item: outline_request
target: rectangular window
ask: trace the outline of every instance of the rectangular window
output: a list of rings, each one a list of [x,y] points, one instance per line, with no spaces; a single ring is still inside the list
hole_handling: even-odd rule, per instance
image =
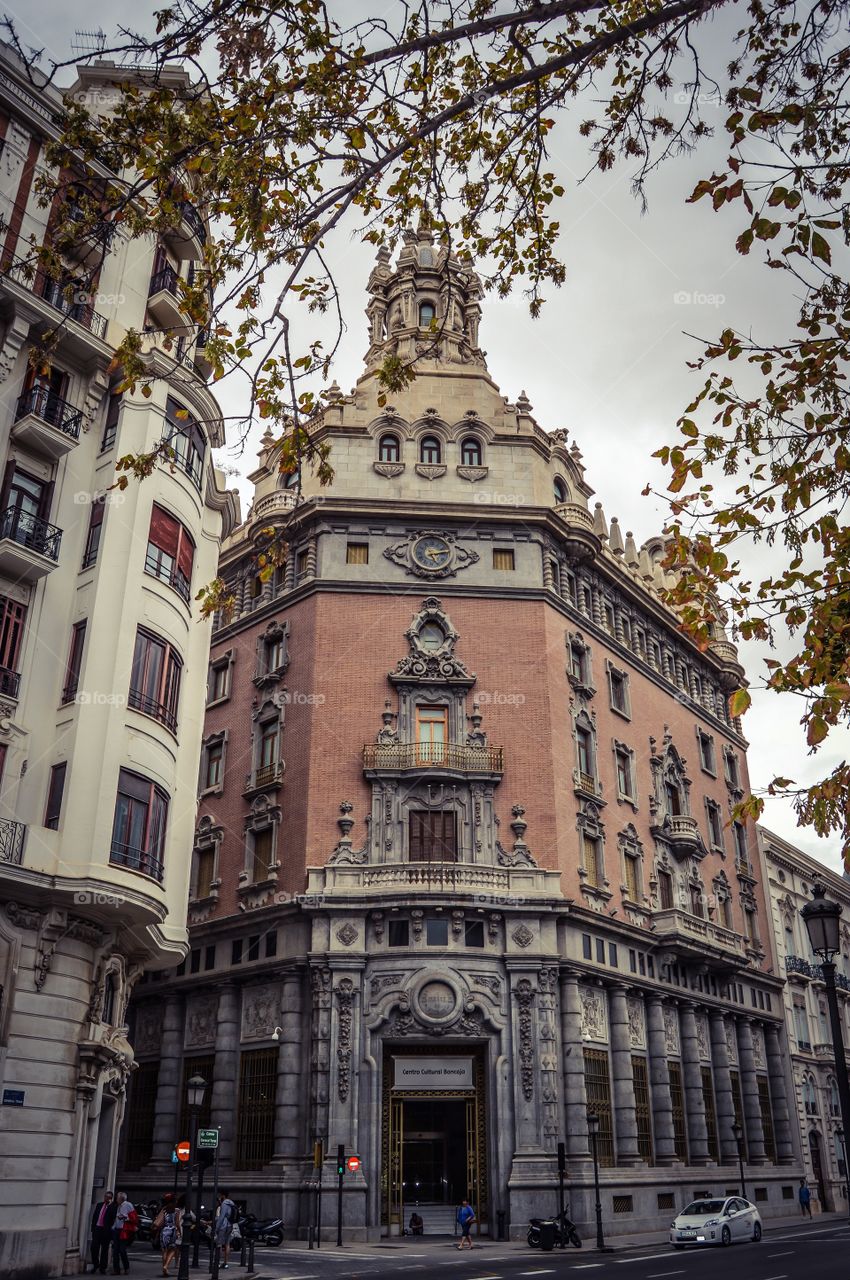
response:
[[[669,872],[661,871],[658,874],[660,909],[664,910],[668,910],[672,909],[674,904],[673,895],[673,881],[672,876]]]
[[[641,902],[642,896],[640,882],[640,866],[639,857],[626,853],[624,857],[625,882],[628,899],[633,902]]]
[[[276,773],[278,739],[279,735],[279,724],[277,720],[261,725],[258,747],[258,763],[255,781],[259,786],[271,780]]]
[[[618,967],[618,952],[616,944],[609,942],[608,947],[608,962],[611,967]]]
[[[47,829],[58,830],[59,826],[67,766],[67,762],[62,762],[51,767],[48,789],[44,824]]]
[[[723,831],[721,810],[719,804],[711,800],[706,800],[706,807],[710,842],[713,847],[719,849],[723,849]]]
[[[741,1153],[743,1161],[747,1163],[746,1128],[744,1117],[740,1076],[738,1070],[730,1069],[730,1078],[732,1093],[734,1120],[740,1128],[742,1133],[741,1142]]]
[[[19,681],[18,668],[27,612],[26,605],[19,603],[4,596],[0,596],[0,695],[17,698],[19,690]]]
[[[272,958],[276,956],[277,952],[277,944],[278,936],[276,930],[270,930],[265,936],[265,958]]]
[[[259,935],[253,935],[248,938],[248,942],[246,958],[248,962],[258,961],[260,957],[260,939]]]
[[[698,740],[700,763],[702,770],[714,776],[716,772],[714,741],[712,735],[700,729],[697,734]]]
[[[204,967],[205,971],[209,971],[215,969],[216,955],[216,948],[214,944],[206,946],[204,954]]]
[[[406,920],[390,920],[388,924],[388,945],[391,947],[407,947],[409,944],[409,922]]]
[[[583,685],[588,684],[588,672],[587,649],[575,642],[571,642],[569,649],[570,672],[576,682]]]
[[[579,771],[582,776],[582,780],[593,789],[594,775],[594,765],[592,743],[592,736],[590,731],[580,726],[576,726],[576,737],[578,764]]]
[[[190,954],[190,974],[196,974],[200,972],[201,962],[201,954],[200,949],[193,949]]]
[[[242,954],[243,948],[242,943],[242,939],[233,939],[231,946],[231,965],[236,965],[242,963]]]
[[[229,696],[229,683],[230,663],[229,658],[212,664],[209,669],[207,699],[209,704],[220,701]]]
[[[101,496],[93,501],[91,505],[85,548],[81,568],[84,570],[90,567],[96,562],[101,538],[102,526],[105,509],[105,497]]]
[[[606,1051],[587,1049],[583,1049],[585,1084],[588,1110],[592,1110],[599,1120],[599,1128],[596,1140],[598,1161],[601,1167],[614,1167],[614,1147],[608,1055]]]
[[[480,920],[467,920],[465,923],[465,945],[469,947],[483,948],[485,943],[484,936],[484,923]]]
[[[163,508],[154,503],[152,510],[148,544],[145,562],[145,572],[169,584],[188,604],[191,594],[191,581],[195,550],[195,545],[190,535],[178,520]]]
[[[513,571],[515,567],[515,563],[514,550],[509,548],[493,548],[493,566],[494,570],[505,571]]]
[[[618,792],[621,797],[634,800],[634,788],[632,776],[632,760],[631,753],[627,748],[617,747],[615,752]]]
[[[727,750],[724,754],[726,780],[735,788],[739,787],[740,782],[738,758],[731,750]]]
[[[596,940],[596,959],[598,963],[605,964],[605,943],[603,939],[597,938]]]
[[[418,705],[416,709],[416,727],[417,763],[424,764],[440,763],[446,760],[448,741],[448,707],[442,706]]]
[[[138,628],[136,637],[128,700],[130,706],[164,724],[173,733],[177,732],[177,713],[182,667],[182,659],[173,647],[163,639],[144,629]]]
[[[77,695],[80,677],[87,624],[87,620],[83,620],[73,625],[68,661],[66,668],[62,700],[63,705],[74,701]]]
[[[214,845],[201,848],[195,850],[195,888],[194,897],[199,900],[209,898],[211,891],[212,883],[215,877],[215,869],[216,855]]]
[[[602,864],[602,850],[600,838],[583,833],[582,837],[583,857],[583,865],[586,873],[585,883],[596,888],[601,888],[604,881],[604,870]]]
[[[197,422],[188,415],[184,407],[170,396],[166,403],[166,414],[163,441],[168,447],[168,459],[171,464],[182,469],[200,491],[202,483],[204,458],[206,450],[206,440],[203,432]]]
[[[99,451],[103,452],[111,448],[115,441],[117,432],[117,428],[121,407],[121,395],[109,394],[104,430]]]
[[[270,1163],[274,1154],[274,1127],[278,1053],[277,1048],[243,1051],[240,1058],[237,1116],[237,1128],[235,1168],[241,1170],[261,1169]]]
[[[606,629],[613,635],[615,631],[615,615],[613,607],[610,603],[605,602],[604,607],[604,617]]]
[[[429,946],[437,946],[444,947],[448,946],[449,928],[449,923],[448,918],[438,917],[426,920],[426,944]]]
[[[414,810],[410,812],[409,827],[409,860],[413,862],[422,861],[455,862],[457,855],[456,817],[453,811],[441,811],[437,810],[419,811]]]
[[[749,862],[748,845],[746,829],[743,823],[736,821],[732,823],[736,858],[739,866],[749,869]]]
[[[149,780],[129,770],[120,769],[110,854],[110,862],[150,876],[161,882],[163,877],[163,859],[168,809],[168,798],[165,792]]]
[[[712,1159],[719,1163],[720,1157],[718,1141],[717,1122],[711,1068],[702,1066],[701,1071],[702,1091],[706,1120],[708,1152]]]
[[[251,868],[253,883],[260,883],[268,880],[273,859],[273,827],[269,826],[253,832],[252,843],[252,861]]]
[[[694,885],[689,885],[690,913],[696,917],[703,918],[705,914],[702,889],[698,886]]]
[[[592,957],[592,944],[590,935],[582,934],[582,946],[583,958],[589,961]]]
[[[629,717],[628,677],[626,673],[610,667],[608,672],[609,680],[610,704],[612,709],[625,717]]]
[[[653,1160],[650,1093],[647,1061],[644,1057],[632,1055],[632,1063],[633,1083],[637,1129],[638,1149],[642,1159],[651,1165]]]
[[[369,543],[360,543],[348,542],[346,548],[346,563],[351,564],[364,565],[369,563]]]
[[[677,1158],[687,1161],[687,1136],[685,1119],[684,1096],[682,1081],[681,1066],[679,1062],[668,1061],[668,1068],[671,1098],[674,1141],[674,1147]]]
[[[630,972],[635,973],[637,972],[637,959],[635,949],[629,949],[629,962]]]
[[[263,640],[263,669],[262,674],[272,674],[283,670],[286,665],[286,632],[282,629],[277,629]]]
[[[130,1104],[125,1126],[124,1166],[129,1169],[138,1170],[150,1162],[153,1149],[153,1132],[155,1119],[159,1069],[159,1061],[139,1063],[131,1078],[129,1097]]]
[[[769,1084],[767,1076],[758,1075],[757,1079],[759,1106],[763,1129],[765,1153],[770,1163],[776,1164],[776,1151],[772,1110]]]
[[[300,580],[306,576],[308,569],[308,562],[309,552],[306,548],[299,551],[296,556],[295,563],[295,569],[296,579]]]
[[[207,744],[205,751],[205,762],[203,786],[203,790],[212,790],[220,787],[222,783],[223,773],[224,743],[222,739],[217,739]]]

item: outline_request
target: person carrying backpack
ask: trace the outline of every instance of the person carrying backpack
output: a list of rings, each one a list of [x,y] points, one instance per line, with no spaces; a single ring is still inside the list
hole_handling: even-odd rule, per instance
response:
[[[173,1192],[167,1192],[163,1198],[162,1207],[154,1223],[154,1230],[160,1246],[162,1261],[162,1275],[168,1277],[169,1268],[182,1242],[183,1214],[177,1206]]]

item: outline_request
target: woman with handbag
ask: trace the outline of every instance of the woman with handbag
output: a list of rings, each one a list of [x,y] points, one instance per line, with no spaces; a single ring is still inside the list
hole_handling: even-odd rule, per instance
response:
[[[168,1277],[169,1268],[182,1242],[183,1215],[181,1209],[176,1205],[174,1193],[168,1191],[163,1198],[162,1207],[154,1223],[154,1231],[160,1245],[162,1257],[162,1275]]]

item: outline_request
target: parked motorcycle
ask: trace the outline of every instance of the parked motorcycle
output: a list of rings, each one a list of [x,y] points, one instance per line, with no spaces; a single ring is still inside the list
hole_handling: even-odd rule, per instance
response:
[[[555,1247],[562,1247],[563,1242],[568,1242],[576,1248],[582,1248],[582,1241],[574,1224],[565,1213],[561,1217],[557,1216],[547,1219],[533,1218],[529,1219],[529,1227],[527,1237],[527,1242],[530,1247],[540,1247],[541,1239],[541,1229],[544,1224],[551,1224],[554,1228],[554,1241]]]
[[[252,1214],[240,1216],[238,1223],[241,1236],[249,1240],[253,1239],[258,1244],[276,1247],[283,1243],[283,1220],[278,1217],[260,1221]]]

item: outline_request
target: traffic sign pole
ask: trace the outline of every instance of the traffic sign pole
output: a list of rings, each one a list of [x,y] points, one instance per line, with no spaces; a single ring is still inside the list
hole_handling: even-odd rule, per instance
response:
[[[337,1235],[337,1246],[341,1247],[342,1241],[343,1188],[345,1163],[345,1148],[341,1143],[338,1147],[337,1172],[338,1176],[337,1215],[338,1213]]]

